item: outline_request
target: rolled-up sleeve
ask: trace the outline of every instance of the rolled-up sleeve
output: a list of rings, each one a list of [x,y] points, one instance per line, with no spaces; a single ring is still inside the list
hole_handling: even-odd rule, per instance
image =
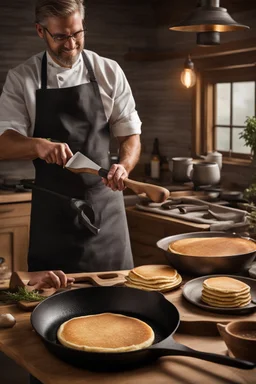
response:
[[[10,70],[7,76],[0,99],[0,135],[10,128],[16,131],[25,136],[28,136],[28,131],[31,124],[28,112],[24,98],[24,87],[23,82],[21,76],[17,74],[14,70]]]
[[[109,120],[112,131],[115,137],[122,136],[127,136],[141,133],[141,124],[142,124],[135,107],[135,103],[130,86],[126,78],[124,73],[117,63],[116,71],[115,84],[113,91],[113,106],[112,113]]]

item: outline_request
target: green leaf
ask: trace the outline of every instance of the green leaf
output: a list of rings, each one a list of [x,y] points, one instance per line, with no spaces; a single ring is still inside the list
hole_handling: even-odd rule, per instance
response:
[[[244,140],[246,146],[250,147],[255,154],[256,152],[256,116],[250,117],[248,115],[245,121],[246,126],[243,131],[239,134],[239,138]]]
[[[45,297],[39,294],[39,292],[35,290],[33,291],[29,291],[25,288],[27,287],[18,287],[18,291],[16,292],[12,292],[4,291],[3,294],[6,295],[6,299],[11,300],[16,302],[19,301],[23,300],[24,301],[30,301],[28,302],[35,301],[41,301],[45,299]]]

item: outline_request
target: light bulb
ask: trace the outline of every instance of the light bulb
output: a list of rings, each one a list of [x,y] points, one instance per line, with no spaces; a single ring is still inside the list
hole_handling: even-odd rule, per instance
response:
[[[191,59],[189,55],[184,64],[184,69],[181,74],[181,81],[183,85],[187,88],[190,88],[194,86],[196,82],[196,75],[194,69],[194,64]]]
[[[187,88],[190,88],[194,86],[196,82],[196,75],[194,71],[195,70],[187,69],[189,68],[184,68],[183,72],[181,74],[181,81],[183,85]]]

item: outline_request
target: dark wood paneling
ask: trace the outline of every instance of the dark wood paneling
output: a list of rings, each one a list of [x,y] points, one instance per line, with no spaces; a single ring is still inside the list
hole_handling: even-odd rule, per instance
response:
[[[195,9],[198,2],[198,0],[152,0],[152,4],[155,14],[157,26],[172,25],[183,20],[188,17],[191,12]],[[255,0],[220,0],[220,6],[227,9],[228,13],[233,16],[233,14],[248,11],[256,10]]]

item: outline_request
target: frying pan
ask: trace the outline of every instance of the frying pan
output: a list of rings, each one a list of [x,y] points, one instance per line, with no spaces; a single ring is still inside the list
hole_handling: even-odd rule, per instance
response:
[[[181,272],[191,276],[201,276],[213,274],[232,274],[245,272],[250,268],[255,258],[256,251],[227,256],[217,256],[213,257],[201,256],[195,256],[172,253],[169,249],[169,244],[175,241],[190,238],[212,238],[217,237],[240,238],[245,238],[246,240],[255,241],[248,237],[244,237],[234,233],[229,233],[222,231],[206,231],[204,232],[194,232],[186,233],[170,236],[160,239],[157,243],[157,247],[165,251],[166,258],[171,265]]]
[[[35,331],[42,339],[49,351],[59,358],[72,365],[92,370],[109,371],[128,369],[147,364],[162,356],[176,355],[189,356],[242,369],[251,369],[255,367],[254,363],[216,354],[202,352],[191,349],[174,341],[172,336],[178,327],[180,320],[179,313],[176,307],[159,292],[150,292],[128,287],[93,287],[91,288],[82,288],[59,293],[46,299],[35,308],[31,316],[31,323]],[[155,332],[155,341],[153,345],[141,350],[120,353],[100,353],[77,350],[63,346],[57,340],[56,336],[59,326],[64,322],[74,317],[103,313],[106,312],[116,313],[134,317],[146,322]]]

